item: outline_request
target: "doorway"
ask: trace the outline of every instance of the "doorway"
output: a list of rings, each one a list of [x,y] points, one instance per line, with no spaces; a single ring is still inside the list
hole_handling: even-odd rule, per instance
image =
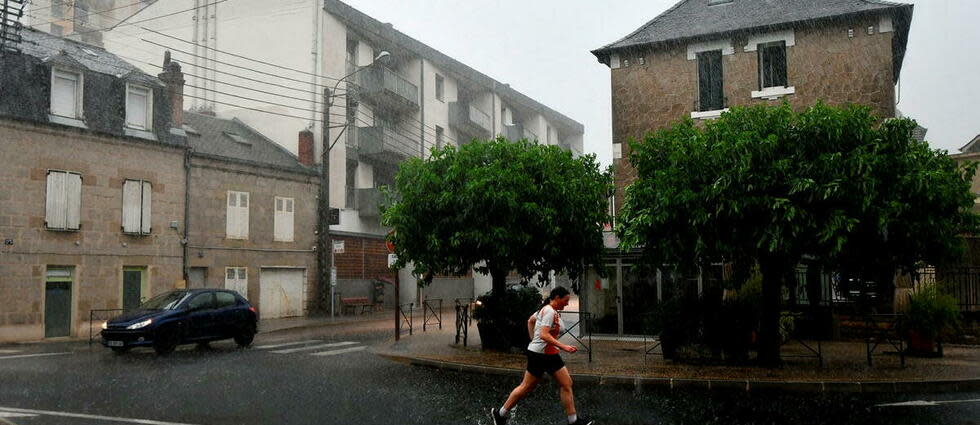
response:
[[[44,313],[45,331],[45,338],[64,337],[70,336],[71,332],[72,306],[72,268],[60,267],[48,267],[45,285]]]

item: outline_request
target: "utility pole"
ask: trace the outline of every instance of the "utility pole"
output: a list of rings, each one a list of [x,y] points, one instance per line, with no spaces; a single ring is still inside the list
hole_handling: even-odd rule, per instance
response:
[[[330,174],[329,153],[330,149],[329,130],[329,113],[331,102],[331,93],[329,88],[325,88],[323,95],[321,170],[318,209],[317,232],[317,265],[319,276],[321,299],[329,294],[329,303],[323,301],[324,308],[329,304],[331,317],[334,315],[334,288],[335,282],[331,279],[333,267],[332,242],[329,233],[329,228],[331,221],[331,214],[329,202],[330,190]]]

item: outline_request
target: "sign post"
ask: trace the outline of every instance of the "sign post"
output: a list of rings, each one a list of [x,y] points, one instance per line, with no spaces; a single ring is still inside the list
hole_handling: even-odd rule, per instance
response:
[[[395,287],[395,307],[394,309],[395,313],[395,339],[396,341],[400,340],[400,301],[400,282],[398,270],[396,268],[394,277]],[[389,270],[393,268],[392,256],[396,259],[398,258],[394,255],[395,246],[391,239],[395,233],[393,229],[386,239],[386,247],[389,252],[388,261]]]

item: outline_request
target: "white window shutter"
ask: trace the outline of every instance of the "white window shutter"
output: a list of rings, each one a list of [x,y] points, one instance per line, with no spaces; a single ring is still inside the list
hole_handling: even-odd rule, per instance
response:
[[[239,237],[247,239],[249,235],[249,193],[240,193],[239,206],[240,211],[239,216]]]
[[[275,198],[274,225],[274,241],[284,241],[284,211],[284,200],[281,198]]]
[[[77,101],[76,96],[78,92],[77,88],[78,84],[77,76],[57,71],[54,71],[54,75],[52,81],[52,96],[50,108],[52,114],[55,115],[73,118],[77,118],[77,113],[76,109]]]
[[[238,227],[238,222],[237,218],[238,214],[237,207],[237,192],[228,192],[227,194],[228,200],[226,210],[226,237],[230,238],[237,237]]]
[[[66,225],[65,185],[66,173],[53,171],[48,173],[47,179],[45,220],[47,228],[56,229],[64,229]]]
[[[123,188],[123,213],[122,217],[123,223],[123,233],[139,233],[140,229],[140,213],[139,209],[141,201],[140,190],[140,182],[135,180],[125,180]]]
[[[284,217],[284,230],[283,228],[284,236],[284,241],[292,242],[294,238],[294,226],[293,199],[288,199],[285,201],[286,207],[283,213]]]
[[[67,207],[66,218],[66,228],[72,230],[76,230],[80,229],[81,176],[79,174],[69,173],[66,178]]]
[[[152,229],[152,221],[151,223],[152,216],[151,212],[152,190],[152,186],[150,182],[142,182],[142,198],[141,221],[141,232],[144,234],[150,234]]]

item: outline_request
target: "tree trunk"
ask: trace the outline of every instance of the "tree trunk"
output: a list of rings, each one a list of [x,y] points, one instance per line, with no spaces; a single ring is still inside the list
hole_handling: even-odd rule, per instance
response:
[[[768,366],[778,366],[780,362],[780,352],[779,329],[781,289],[785,278],[791,268],[786,262],[779,259],[762,259],[760,263],[760,270],[763,276],[762,287],[762,298],[761,319],[758,358],[761,365]]]
[[[506,290],[506,279],[508,272],[496,269],[491,269],[492,284],[491,295],[495,297],[503,296]]]

